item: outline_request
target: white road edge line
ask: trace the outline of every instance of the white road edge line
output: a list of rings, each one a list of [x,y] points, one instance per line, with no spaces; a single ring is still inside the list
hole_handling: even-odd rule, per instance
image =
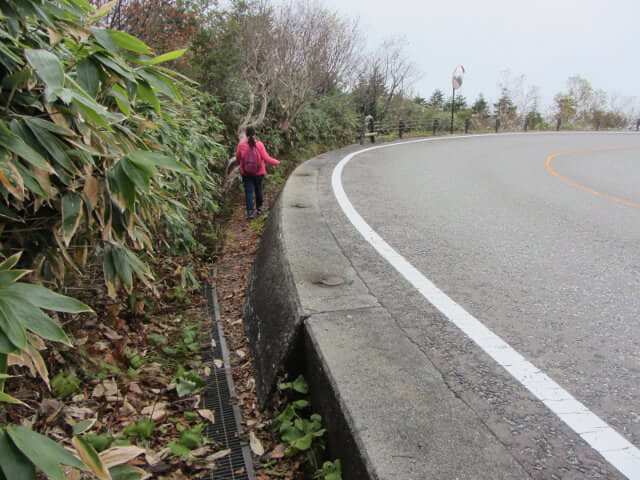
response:
[[[366,241],[435,307],[517,380],[613,466],[629,479],[640,480],[640,450],[632,444],[548,376],[541,371],[438,288],[419,271],[380,237],[361,217],[350,202],[342,186],[342,171],[349,161],[357,155],[374,150],[408,144],[447,139],[452,137],[438,137],[370,147],[347,155],[337,164],[332,173],[332,186],[336,199],[346,216]],[[457,136],[456,139],[474,136]]]

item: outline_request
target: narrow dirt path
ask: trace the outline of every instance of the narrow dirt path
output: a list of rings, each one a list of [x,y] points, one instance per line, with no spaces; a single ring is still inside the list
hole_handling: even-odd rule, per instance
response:
[[[239,198],[234,205],[232,218],[226,226],[224,245],[217,264],[217,278],[215,279],[225,335],[230,354],[230,360],[237,396],[231,400],[238,404],[242,413],[242,421],[248,438],[252,433],[255,437],[252,448],[257,480],[276,479],[295,480],[304,479],[303,466],[304,459],[298,457],[288,458],[284,456],[284,445],[278,444],[278,440],[271,430],[270,424],[272,416],[270,412],[261,412],[258,407],[253,366],[253,359],[242,321],[246,286],[260,238],[261,221],[247,221],[243,198]],[[267,213],[275,201],[280,189],[279,185],[266,185],[265,204]],[[265,451],[261,456],[256,455],[255,438]]]

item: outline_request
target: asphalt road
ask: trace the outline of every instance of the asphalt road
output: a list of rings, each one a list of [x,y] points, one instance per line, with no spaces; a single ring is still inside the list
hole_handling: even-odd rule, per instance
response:
[[[490,135],[395,145],[358,154],[344,168],[341,180],[350,203],[369,226],[433,284],[637,448],[640,444],[640,191],[640,136],[635,134],[584,134]],[[393,316],[399,327],[435,364],[451,390],[475,412],[533,478],[623,478],[618,471],[541,402],[388,267],[385,261],[356,246],[362,241],[345,226],[343,248],[371,290]]]

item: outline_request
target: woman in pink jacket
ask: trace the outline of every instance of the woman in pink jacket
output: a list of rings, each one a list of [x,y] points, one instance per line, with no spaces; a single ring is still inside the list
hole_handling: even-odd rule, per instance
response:
[[[255,140],[255,128],[249,125],[246,129],[246,134],[247,138],[239,143],[237,147],[236,156],[243,181],[246,201],[247,217],[250,219],[254,218],[254,208],[253,195],[255,190],[257,213],[262,214],[263,197],[262,186],[263,180],[266,174],[265,162],[274,165],[278,165],[279,161],[269,156],[263,143]]]

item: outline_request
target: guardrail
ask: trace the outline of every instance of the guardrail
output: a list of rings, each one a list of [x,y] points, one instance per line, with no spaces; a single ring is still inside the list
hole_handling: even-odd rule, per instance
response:
[[[430,133],[434,136],[441,132],[443,125],[438,117],[431,117],[421,120],[405,121],[401,119],[394,121],[377,121],[369,114],[365,117],[360,135],[360,144],[364,145],[368,137],[371,143],[375,143],[376,137],[383,136],[396,135],[400,138],[409,133]],[[493,130],[496,134],[500,131],[529,131],[531,127],[529,119],[525,119],[520,128],[518,124],[511,123],[504,127],[500,118],[482,120],[482,125],[478,125],[475,121],[467,117],[463,122],[454,122],[454,130],[468,134],[471,130],[480,133]],[[600,119],[596,119],[592,128],[599,132],[601,125]],[[555,130],[559,131],[563,128],[562,121],[558,118],[555,125]],[[638,119],[635,126],[635,131],[640,131],[640,119]],[[545,127],[544,131],[549,131],[554,129]],[[442,133],[448,133],[444,129]]]

